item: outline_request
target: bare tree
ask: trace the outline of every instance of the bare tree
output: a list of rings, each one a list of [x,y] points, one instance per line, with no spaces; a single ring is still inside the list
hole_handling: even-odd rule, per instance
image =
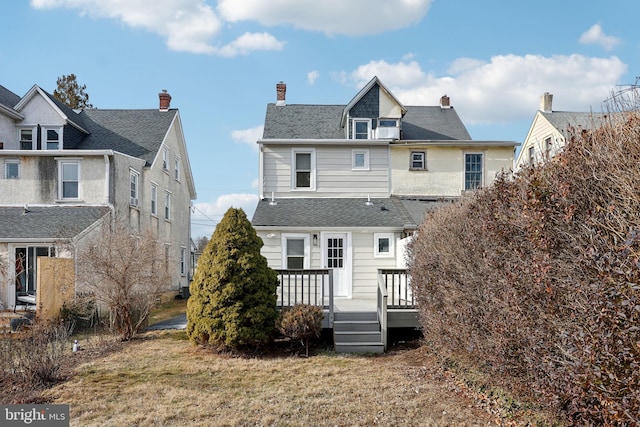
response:
[[[93,105],[89,103],[89,95],[85,92],[86,88],[86,85],[80,85],[77,81],[76,75],[72,73],[72,74],[60,76],[57,80],[57,88],[53,93],[54,97],[71,108],[76,109],[93,108]]]
[[[78,279],[79,287],[93,296],[101,310],[108,310],[110,317],[109,327],[124,340],[132,338],[146,323],[152,309],[159,301],[160,294],[168,288],[170,270],[163,245],[149,234],[141,235],[133,235],[128,229],[117,227],[112,229],[106,224],[97,237],[92,240],[87,248],[78,252]]]

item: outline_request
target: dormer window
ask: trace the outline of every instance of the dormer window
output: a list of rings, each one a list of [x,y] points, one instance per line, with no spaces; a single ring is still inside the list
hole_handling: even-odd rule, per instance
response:
[[[61,148],[61,133],[62,133],[60,128],[43,128],[43,134],[45,138],[45,145],[47,150],[57,150]]]
[[[26,129],[22,128],[24,129],[20,129],[20,149],[23,150],[32,150],[33,148],[33,129],[30,128]]]
[[[370,139],[371,119],[353,119],[352,135],[352,139]]]

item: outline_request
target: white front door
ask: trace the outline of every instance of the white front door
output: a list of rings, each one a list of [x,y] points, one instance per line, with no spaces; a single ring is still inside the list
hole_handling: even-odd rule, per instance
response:
[[[333,270],[334,292],[335,297],[351,297],[351,241],[349,233],[323,233],[323,260],[324,268],[328,268]]]

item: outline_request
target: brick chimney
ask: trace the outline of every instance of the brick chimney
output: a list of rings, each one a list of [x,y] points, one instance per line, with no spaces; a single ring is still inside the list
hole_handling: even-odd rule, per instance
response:
[[[161,93],[159,93],[159,110],[162,111],[168,111],[170,107],[171,96],[168,94],[166,89],[163,89]]]
[[[276,105],[281,106],[285,106],[286,104],[286,85],[284,82],[280,81],[276,86],[277,96],[277,100]]]
[[[552,112],[552,107],[553,95],[547,92],[546,92],[541,96],[540,105],[540,110],[546,112]]]
[[[444,109],[451,108],[450,102],[450,98],[445,94],[440,99],[440,107]]]

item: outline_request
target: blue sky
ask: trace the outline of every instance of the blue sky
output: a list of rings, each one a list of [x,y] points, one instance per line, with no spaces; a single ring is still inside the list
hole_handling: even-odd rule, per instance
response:
[[[75,73],[96,108],[158,108],[158,93],[166,88],[172,97],[171,106],[180,110],[198,195],[194,205],[193,236],[211,235],[216,223],[230,206],[243,208],[251,218],[257,199],[258,157],[256,140],[260,137],[267,103],[276,101],[276,82],[287,83],[287,103],[346,104],[371,77],[377,75],[405,105],[437,105],[440,96],[447,94],[474,139],[523,141],[544,91],[554,94],[554,110],[600,111],[604,100],[640,76],[640,31],[637,26],[638,0],[593,1],[589,0],[540,0],[533,2],[485,0],[132,0],[33,0],[2,2],[0,24],[5,36],[0,48],[0,84],[22,96],[35,84],[52,93],[59,75]]]

